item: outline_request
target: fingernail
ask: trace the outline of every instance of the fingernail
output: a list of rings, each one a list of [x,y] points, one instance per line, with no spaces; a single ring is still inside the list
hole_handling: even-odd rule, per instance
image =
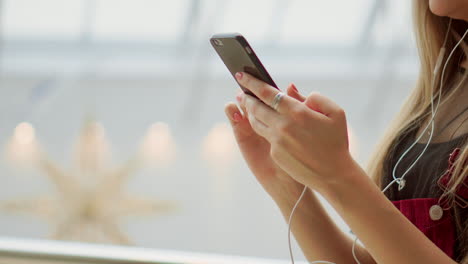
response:
[[[291,84],[291,85],[294,90],[294,91],[298,93],[298,90],[294,84]]]
[[[237,112],[233,114],[233,117],[234,121],[238,122],[242,120],[242,116],[238,113]]]
[[[242,100],[242,94],[243,93],[239,94],[236,96],[236,100],[240,103]]]
[[[241,80],[243,76],[242,72],[237,72],[235,75],[236,79]]]

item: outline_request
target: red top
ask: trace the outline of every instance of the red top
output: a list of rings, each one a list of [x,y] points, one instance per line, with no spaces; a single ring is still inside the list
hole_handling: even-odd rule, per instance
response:
[[[439,199],[433,198],[420,198],[418,199],[413,199],[397,201],[392,202],[400,211],[404,215],[422,232],[435,244],[449,256],[449,257],[454,258],[455,236],[455,227],[450,210],[446,211],[443,211],[442,217],[438,219],[433,216],[432,219],[430,213],[431,207],[438,206]]]
[[[400,211],[404,215],[423,233],[436,245],[449,256],[456,261],[462,258],[457,231],[453,217],[453,207],[457,206],[460,210],[462,219],[468,217],[468,202],[467,198],[468,190],[468,180],[457,189],[457,194],[454,204],[448,205],[445,200],[440,198],[452,175],[453,170],[452,166],[460,151],[458,148],[462,145],[467,134],[447,142],[430,144],[422,158],[416,164],[405,177],[406,185],[402,190],[398,190],[398,184],[395,184],[384,193]],[[394,151],[387,156],[385,164],[385,173],[382,179],[382,186],[386,186],[393,178],[392,174],[393,168],[401,155],[414,141],[411,136],[400,141]],[[407,155],[396,170],[396,177],[401,177],[422,151],[426,144],[417,144]]]

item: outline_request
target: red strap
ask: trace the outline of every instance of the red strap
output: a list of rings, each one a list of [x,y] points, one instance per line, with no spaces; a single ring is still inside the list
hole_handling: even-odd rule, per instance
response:
[[[449,188],[448,185],[453,174],[454,168],[455,170],[454,164],[459,155],[462,149],[456,147],[450,155],[448,162],[448,168],[446,172],[438,179],[438,184],[443,191],[445,191]],[[455,201],[460,207],[464,208],[468,207],[468,177],[466,177],[464,181],[456,188],[455,197]],[[468,165],[465,162],[464,166]]]

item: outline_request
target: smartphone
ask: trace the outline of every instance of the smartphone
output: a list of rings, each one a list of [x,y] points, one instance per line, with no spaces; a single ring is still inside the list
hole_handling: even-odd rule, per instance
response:
[[[235,74],[238,72],[246,72],[278,89],[277,85],[275,83],[247,41],[240,33],[224,33],[222,34],[215,34],[210,39],[211,44],[236,81]],[[244,92],[255,97],[257,97],[246,88],[239,84],[239,85]]]

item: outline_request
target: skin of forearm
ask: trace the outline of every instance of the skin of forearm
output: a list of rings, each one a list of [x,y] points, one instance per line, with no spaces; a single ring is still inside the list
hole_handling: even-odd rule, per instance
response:
[[[294,215],[291,229],[306,258],[310,261],[324,260],[342,264],[347,263],[355,263],[352,254],[352,239],[341,231],[330,218],[321,204],[314,192],[309,189],[296,209]],[[287,223],[292,210],[303,189],[303,185],[290,185],[280,188],[276,188],[274,192],[269,193],[278,206]],[[374,264],[375,262],[365,249],[356,244],[356,253],[359,259],[362,264]]]
[[[349,175],[344,175],[343,181],[335,184],[325,191],[320,191],[346,222],[366,247],[367,251],[377,263],[387,264],[391,264],[395,263],[404,264],[424,263],[429,264],[434,263],[455,263],[410,222],[405,216],[401,214],[393,204],[386,198],[375,184],[367,176],[363,170],[359,168],[348,172],[363,174],[356,177],[348,177]]]

